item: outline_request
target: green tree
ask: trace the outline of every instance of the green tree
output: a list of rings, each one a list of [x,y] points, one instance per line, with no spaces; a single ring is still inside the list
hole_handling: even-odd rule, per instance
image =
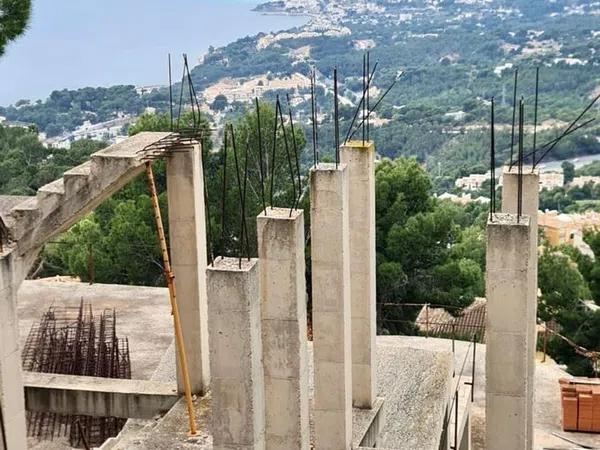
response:
[[[561,166],[563,170],[564,178],[564,182],[565,184],[570,183],[573,179],[575,175],[575,168],[574,164],[569,161],[564,161],[561,165]]]
[[[29,21],[31,10],[31,0],[0,0],[0,57],[4,54],[5,48],[8,43],[14,40],[22,34],[25,30]]]
[[[538,315],[542,320],[546,321],[559,318],[562,311],[571,309],[577,306],[578,303],[585,298],[588,293],[587,287],[584,279],[578,269],[576,264],[566,255],[552,249],[546,248],[539,258],[538,267],[538,284],[542,293],[538,306]]]
[[[412,322],[419,310],[404,303],[434,303],[461,308],[469,305],[475,297],[484,294],[483,271],[485,248],[482,229],[479,224],[479,218],[483,212],[476,208],[464,208],[448,202],[440,202],[431,197],[431,181],[420,165],[413,159],[400,158],[394,161],[385,160],[379,164],[376,170],[377,279],[377,301],[386,305],[380,317],[386,317],[380,325],[380,332],[411,333],[415,331]]]
[[[215,98],[211,106],[211,108],[215,111],[223,111],[227,107],[228,103],[227,97],[222,94],[218,94]]]

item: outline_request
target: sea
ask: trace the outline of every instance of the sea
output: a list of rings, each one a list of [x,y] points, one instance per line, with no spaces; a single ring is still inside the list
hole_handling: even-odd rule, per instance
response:
[[[256,0],[107,0],[97,1],[65,0],[32,0],[32,15],[27,32],[7,47],[4,55],[0,57],[0,105],[7,106],[21,99],[44,100],[54,90],[129,84],[140,86],[163,85],[168,84],[167,55],[171,52],[173,60],[173,74],[181,72],[181,54],[187,53],[190,65],[197,65],[210,46],[218,47],[244,37],[262,32],[271,32],[289,29],[307,23],[308,17],[274,14],[260,14],[251,10],[260,2]]]

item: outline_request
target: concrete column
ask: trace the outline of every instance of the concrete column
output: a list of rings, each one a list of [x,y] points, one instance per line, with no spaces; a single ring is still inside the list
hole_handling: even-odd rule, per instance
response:
[[[532,442],[528,438],[527,428],[532,418],[532,409],[528,403],[528,390],[533,382],[528,369],[528,317],[529,302],[536,288],[532,272],[530,220],[528,216],[521,216],[520,221],[514,214],[496,214],[487,226],[486,279],[487,313],[486,324],[486,436],[487,450],[506,449],[523,450],[532,448]]]
[[[207,270],[211,376],[212,408],[213,422],[212,426],[213,446],[214,450],[265,450],[265,414],[264,381],[262,358],[259,283],[259,265],[257,259],[243,260],[240,269],[237,258],[219,258]]]
[[[21,364],[21,354],[18,341],[19,335],[16,301],[16,296],[22,277],[16,272],[19,266],[13,253],[0,255],[0,413],[2,423],[0,427],[3,434],[0,434],[0,448],[4,448],[4,438],[6,442],[6,450],[22,450],[27,448],[26,437],[25,406]]]
[[[266,450],[286,450],[299,449],[308,450],[310,445],[308,383],[306,285],[305,281],[304,222],[302,210],[293,210],[278,208],[269,208],[257,217],[258,253],[260,265],[261,315],[264,374],[265,378]]]
[[[170,250],[172,269],[174,274],[179,308],[192,392],[202,395],[208,390],[210,379],[208,341],[206,278],[207,257],[205,223],[204,186],[200,145],[189,147],[189,151],[178,151],[171,153],[167,159],[167,180]],[[178,388],[180,392],[184,391],[182,376],[178,366]]]
[[[376,350],[376,263],[375,240],[375,151],[374,142],[351,141],[341,149],[341,161],[347,165],[349,190],[348,199],[350,262],[350,281],[352,345],[352,397],[354,407],[372,409],[376,396],[376,364],[375,360]]]
[[[535,361],[537,338],[537,329],[536,325],[537,319],[537,265],[538,257],[537,253],[538,241],[539,181],[539,170],[532,171],[530,167],[524,167],[522,181],[522,213],[530,216],[530,222],[531,270],[535,289],[531,293],[531,298],[527,301],[528,328],[527,361],[529,378],[533,380],[535,371]],[[505,167],[503,171],[502,212],[517,214],[518,182],[518,167]],[[527,396],[529,408],[533,408],[535,386],[532,382],[528,389]],[[527,437],[533,446],[533,412],[529,416]]]
[[[352,422],[352,386],[351,323],[348,210],[348,171],[345,164],[340,164],[338,168],[333,164],[320,164],[311,170],[310,188],[311,202],[311,243],[314,367],[314,403],[315,447],[321,450],[344,450],[351,448]]]

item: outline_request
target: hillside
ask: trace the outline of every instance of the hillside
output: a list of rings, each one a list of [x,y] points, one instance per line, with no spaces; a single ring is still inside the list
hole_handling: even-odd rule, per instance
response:
[[[331,106],[331,69],[337,65],[340,74],[342,102],[342,136],[346,130],[361,88],[362,54],[370,48],[372,61],[380,61],[374,80],[373,96],[385,89],[401,70],[407,72],[378,109],[372,133],[383,156],[414,156],[426,164],[436,176],[436,184],[440,189],[459,175],[484,168],[487,160],[487,127],[490,97],[495,96],[498,102],[497,115],[499,126],[499,158],[505,158],[511,120],[514,67],[520,68],[518,96],[525,96],[527,124],[532,122],[535,66],[540,66],[539,120],[544,123],[538,143],[557,133],[585,107],[594,92],[600,92],[600,29],[599,25],[600,4],[581,0],[445,0],[382,0],[360,1],[338,0],[284,0],[264,3],[256,9],[263,13],[284,13],[309,15],[310,23],[298,29],[243,38],[222,48],[213,48],[191,72],[198,92],[226,92],[225,112],[238,115],[258,91],[271,99],[276,92],[291,92],[296,113],[308,128],[310,107],[308,84],[295,81],[289,90],[284,80],[307,75],[313,65],[317,70],[318,97],[321,111],[319,137],[324,149],[331,148],[332,139]],[[48,134],[59,134],[89,120],[93,123],[109,119],[119,113],[136,114],[150,106],[164,112],[167,108],[165,90],[142,94],[131,87],[123,87],[118,91],[62,91],[54,94],[45,102],[0,109],[0,113],[9,119],[35,123]],[[595,125],[563,142],[551,155],[557,158],[600,152],[599,127]],[[216,114],[215,121],[222,122],[229,114]],[[215,97],[206,95],[207,111]],[[244,90],[244,85],[257,85]]]

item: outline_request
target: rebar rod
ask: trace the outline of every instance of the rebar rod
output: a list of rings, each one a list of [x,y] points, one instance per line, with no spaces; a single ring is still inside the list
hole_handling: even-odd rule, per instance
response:
[[[246,231],[245,228],[246,225],[244,215],[244,188],[241,177],[240,172],[237,149],[235,142],[235,136],[232,123],[230,126],[230,130],[232,138],[232,146],[234,158],[235,169],[238,188],[239,200],[241,222],[240,227],[240,233],[239,240],[240,244],[238,256],[239,260],[239,268],[241,268],[241,262],[243,250],[243,245]]]
[[[489,220],[493,222],[493,215],[496,211],[495,198],[496,194],[495,189],[495,101],[492,96],[491,103],[490,132],[490,200],[490,216]]]
[[[368,112],[370,108],[370,78],[369,80],[366,87],[367,92],[366,93],[366,108]],[[366,129],[367,131],[366,136],[368,142],[370,139],[370,121],[369,117],[367,117],[366,124]],[[369,74],[370,68],[370,53],[368,50],[367,52],[366,73]]]
[[[290,94],[286,94],[286,97],[288,105],[288,109],[292,139],[296,171],[298,186],[297,196],[294,198],[294,202],[292,208],[296,210],[301,194],[302,188],[299,158],[299,151],[297,145],[296,136],[294,126],[293,117],[289,95]]]
[[[515,69],[514,78],[513,103],[512,126],[511,135],[510,158],[510,166],[512,169],[513,161],[513,155],[514,143],[515,131],[516,109],[517,95],[518,73],[518,68]]]
[[[366,102],[362,102],[362,117],[363,121],[362,132],[362,145],[364,146],[366,134],[365,123],[365,108]],[[362,80],[362,91],[365,92],[366,82],[365,77],[366,79],[365,71],[366,73],[366,54],[363,54]]]
[[[170,121],[170,130],[172,133],[173,129],[173,102],[172,95],[173,97],[172,90],[172,74],[171,59],[171,55],[169,52],[168,57],[168,68],[169,90],[169,99]]]
[[[387,89],[379,98],[371,110],[369,110],[367,114],[367,118],[369,118],[372,113],[376,110],[379,105],[399,80],[399,79],[403,77],[405,72],[402,72],[402,73],[398,75]],[[362,125],[362,121],[361,123],[357,125],[357,126],[351,134],[350,134],[349,138],[350,140]]]
[[[564,138],[577,131],[580,129],[585,127],[596,120],[596,118],[591,118],[568,131],[538,147],[537,150],[541,150],[546,148],[558,142]],[[524,155],[525,160],[526,159],[531,156],[532,156],[533,152],[529,152],[528,154]]]
[[[226,123],[224,131],[223,158],[222,157],[223,165],[222,194],[221,205],[221,254],[225,257],[225,246],[226,226],[225,211],[226,207],[227,187],[227,130],[228,126]]]
[[[378,61],[376,61],[368,79],[366,87],[366,92],[364,89],[361,98],[357,106],[352,120],[348,129],[345,137],[344,142],[348,141],[350,137],[350,133],[352,132],[352,128],[355,122],[362,105],[365,100],[366,96],[368,101],[370,96],[368,96],[371,83],[373,79],[378,63]],[[367,111],[371,110],[368,102],[367,107]]]
[[[279,95],[277,95],[275,108],[273,134],[273,142],[271,159],[270,190],[270,205],[272,209],[274,206],[274,191],[275,159],[277,140],[277,136],[278,118],[277,113],[279,106]]]
[[[316,129],[316,121],[315,98],[315,73],[314,68],[311,73],[311,108],[312,130],[313,156],[313,165],[316,166],[318,162],[317,154]]]
[[[335,166],[337,171],[339,163],[339,116],[338,93],[338,84],[337,67],[335,67],[333,75],[334,81],[334,126],[335,148]]]
[[[532,170],[535,163],[537,138],[538,113],[538,106],[539,84],[539,67],[536,67],[535,93],[534,118],[533,146],[532,154],[533,152],[532,161]]]
[[[588,112],[598,100],[600,98],[600,94],[595,97],[592,101],[579,115],[575,120],[571,122],[567,128],[557,140],[551,145],[549,149],[545,151],[535,164],[536,165],[558,144],[573,128],[578,121]]]
[[[276,111],[276,115],[279,115],[284,141],[284,147],[290,173],[290,178],[292,183],[293,193],[293,200],[290,210],[289,214],[291,218],[291,216],[293,209],[293,203],[295,202],[296,194],[296,187],[294,174],[290,151],[287,136],[287,134],[284,123],[283,115],[280,103],[277,103],[278,108]]]
[[[263,162],[262,137],[260,115],[260,108],[258,98],[255,98],[256,111],[257,117],[258,146],[259,164],[259,171],[261,190],[261,198],[263,207],[263,211],[267,214],[266,202],[265,198],[264,179]]]
[[[518,180],[517,203],[517,222],[519,224],[522,213],[523,187],[523,146],[524,138],[523,140],[524,126],[524,101],[522,97],[519,104],[519,127],[518,150]]]

